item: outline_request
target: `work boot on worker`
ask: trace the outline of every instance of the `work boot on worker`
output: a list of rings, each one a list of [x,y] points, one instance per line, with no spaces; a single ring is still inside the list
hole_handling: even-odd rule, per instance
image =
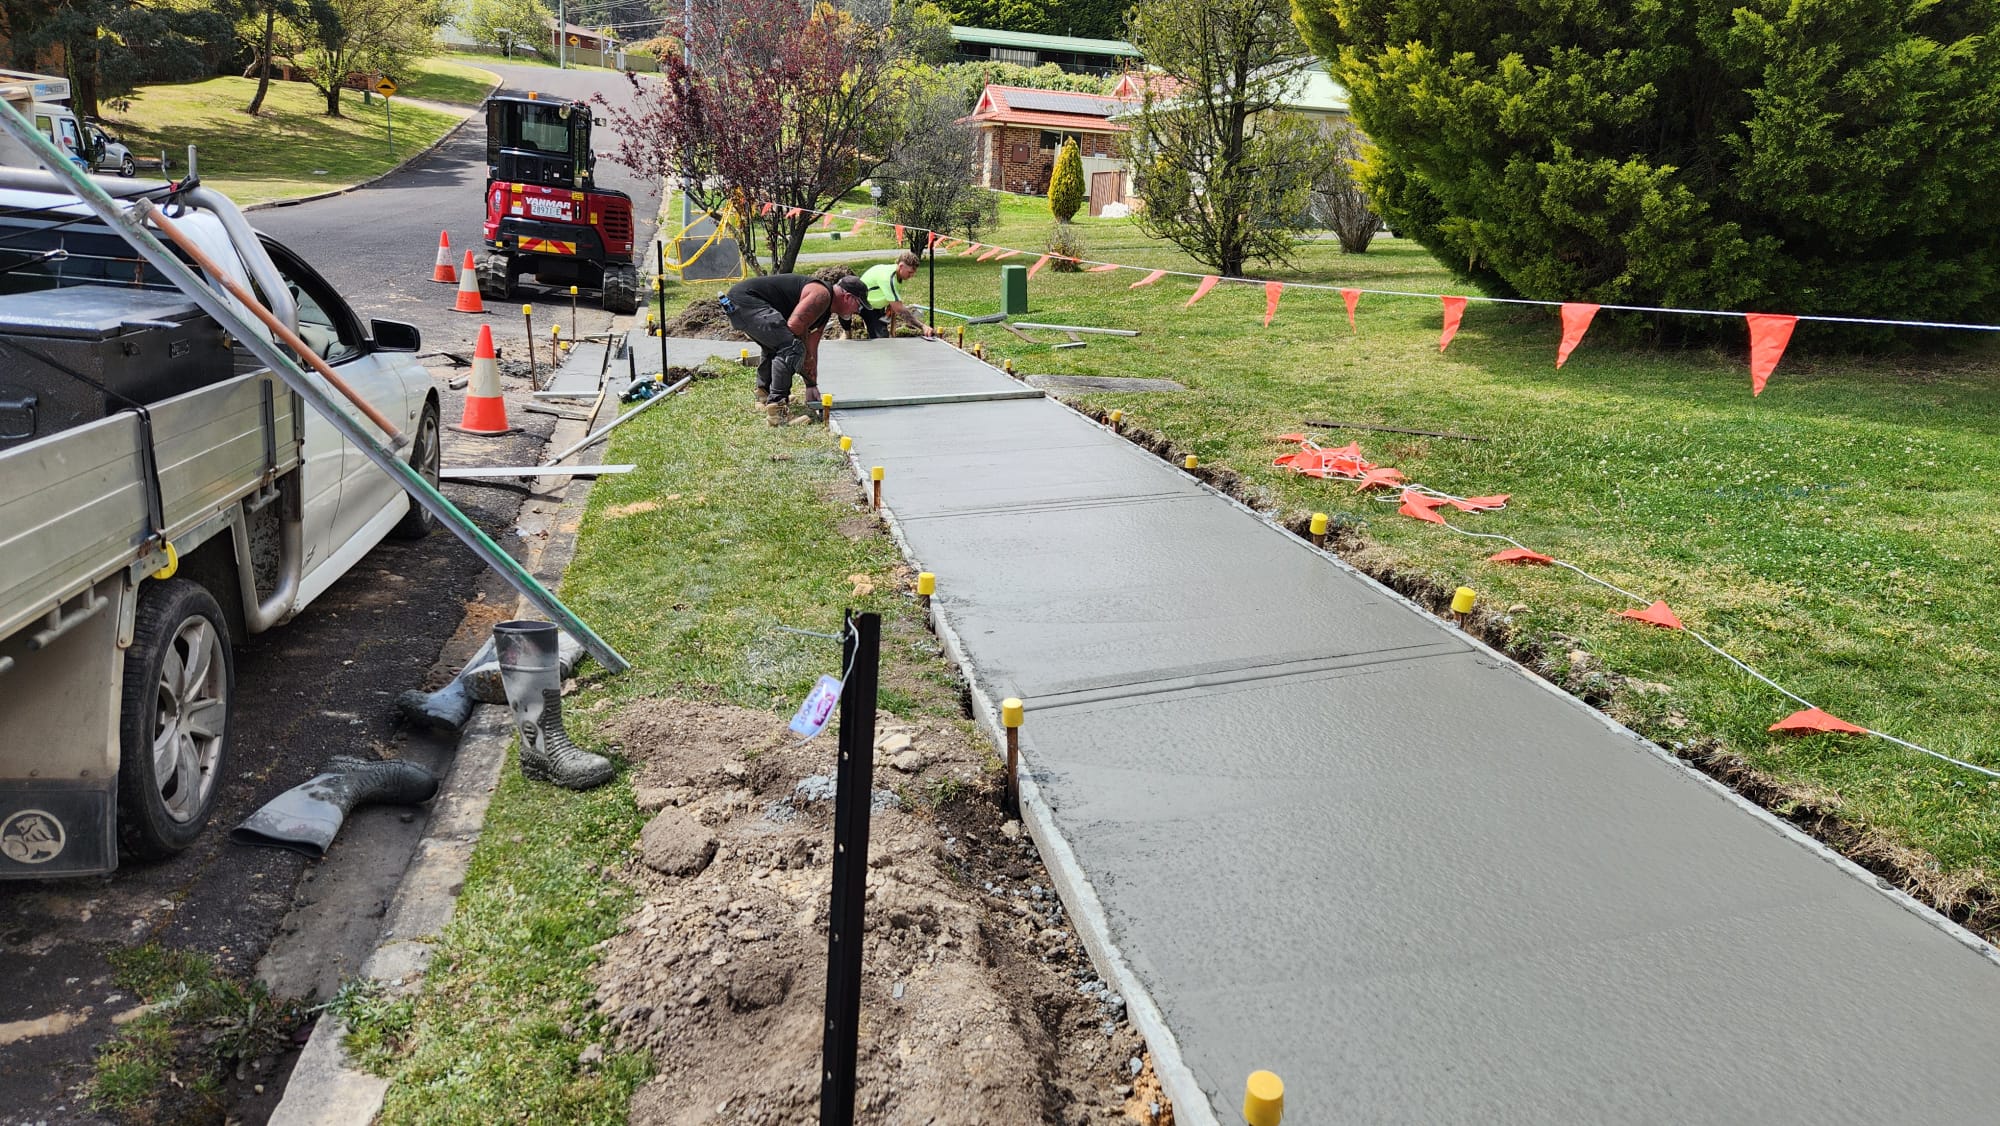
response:
[[[558,629],[551,623],[531,621],[509,621],[494,626],[500,673],[520,741],[520,768],[525,779],[550,782],[573,790],[590,789],[610,781],[616,770],[609,759],[575,746],[562,724]]]
[[[764,407],[768,425],[775,427],[782,427],[804,420],[792,416],[788,400],[779,399],[769,402]]]

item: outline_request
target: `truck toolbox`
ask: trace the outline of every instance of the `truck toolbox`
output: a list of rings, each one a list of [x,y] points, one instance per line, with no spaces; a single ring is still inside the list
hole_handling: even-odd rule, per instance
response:
[[[88,285],[0,295],[0,450],[97,420],[139,404],[148,404],[227,379],[234,373],[234,358],[222,329],[183,294],[147,289]]]

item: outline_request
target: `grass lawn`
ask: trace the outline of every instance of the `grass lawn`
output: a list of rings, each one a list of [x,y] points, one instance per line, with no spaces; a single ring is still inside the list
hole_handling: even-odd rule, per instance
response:
[[[557,69],[554,58],[531,54],[517,53],[510,57],[504,56],[496,50],[453,49],[448,52],[449,56],[470,61],[498,63],[504,65]],[[614,68],[571,62],[567,69],[598,71],[610,71]],[[553,48],[544,48],[546,52]]]
[[[890,577],[901,558],[885,535],[849,540],[837,525],[854,517],[853,487],[834,442],[821,427],[768,428],[749,402],[747,375],[730,381],[704,380],[615,433],[606,455],[637,463],[638,471],[596,484],[560,594],[634,665],[617,677],[594,677],[586,664],[580,689],[564,702],[569,730],[585,744],[612,704],[641,695],[678,695],[789,714],[821,673],[839,673],[839,647],[777,627],[837,632],[842,606],[883,613],[883,708],[901,714],[956,718],[956,690],[911,599]],[[648,1065],[639,1055],[611,1053],[597,1071],[578,1066],[582,1047],[605,1036],[602,1018],[588,1006],[593,945],[612,934],[631,902],[631,892],[598,873],[620,862],[648,816],[637,811],[627,777],[583,795],[525,782],[510,764],[495,798],[460,900],[421,994],[413,1001],[354,1000],[346,1014],[357,1032],[350,1044],[392,1078],[382,1123],[549,1122],[619,1123]],[[847,575],[872,575],[875,590],[856,596]]]
[[[273,82],[259,117],[243,113],[255,91],[255,80],[225,76],[196,83],[144,87],[130,97],[130,106],[109,120],[113,129],[139,155],[167,150],[177,169],[183,169],[187,145],[196,145],[202,180],[242,205],[303,196],[352,184],[383,173],[436,141],[457,123],[458,117],[398,100],[394,108],[394,154],[389,148],[381,98],[365,106],[358,91],[342,91],[342,118],[324,117],[324,97],[305,83]],[[415,85],[462,95],[471,68],[427,70]]]
[[[469,63],[458,56],[435,56],[414,61],[398,76],[398,98],[412,98],[469,106],[479,105],[500,82],[499,75]]]
[[[1505,512],[1454,517],[1466,529],[1504,533],[1639,593],[1666,599],[1690,626],[1836,716],[1996,769],[2000,664],[1990,623],[2000,618],[2000,570],[1992,547],[2000,530],[2000,355],[1988,344],[1951,356],[1868,358],[1793,349],[1761,398],[1751,398],[1743,349],[1658,351],[1624,343],[1603,318],[1561,371],[1552,366],[1559,332],[1552,312],[1473,304],[1447,354],[1438,353],[1441,312],[1436,299],[1364,296],[1352,334],[1337,293],[1289,290],[1271,327],[1262,327],[1262,287],[1225,284],[1188,311],[1191,280],[1172,278],[1134,293],[1135,272],[1061,275],[1045,269],[1031,283],[1032,319],[1142,330],[1136,339],[1091,338],[1085,349],[1025,345],[996,326],[973,326],[966,337],[1024,372],[1175,378],[1186,393],[1086,396],[1213,465],[1232,467],[1288,520],[1323,510],[1361,530],[1370,565],[1474,587],[1489,610],[1511,608],[1517,638],[1562,655],[1580,647],[1610,671],[1666,690],[1618,692],[1611,711],[1661,743],[1721,747],[1838,808],[1843,819],[1929,853],[1946,871],[1977,884],[2000,872],[2000,783],[1876,739],[1772,736],[1765,728],[1798,707],[1680,635],[1616,618],[1630,603],[1559,569],[1508,569],[1484,561],[1499,546],[1408,519],[1342,483],[1298,478],[1270,465],[1288,447],[1270,439],[1314,418],[1480,435],[1478,443],[1349,430],[1320,431],[1324,446],[1358,440],[1367,457],[1457,495],[1512,494]],[[1272,275],[1284,279],[1434,293],[1465,292],[1416,244],[1385,238],[1360,257],[1317,242]],[[1129,221],[1080,223],[1089,258],[1200,271],[1174,248],[1145,239]],[[975,315],[999,309],[999,269],[967,258],[937,259],[938,304]],[[1038,250],[1045,225],[1017,200],[996,242]]]

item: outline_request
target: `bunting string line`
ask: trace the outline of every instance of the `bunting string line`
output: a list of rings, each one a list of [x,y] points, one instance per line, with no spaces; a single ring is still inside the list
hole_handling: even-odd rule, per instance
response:
[[[1932,321],[1823,314],[1787,314],[1800,321],[1867,326],[1983,332],[2000,332],[2000,324]],[[1366,295],[1416,298],[1436,300],[1455,295],[1305,282],[1282,281],[1284,288],[1329,292],[1350,291]],[[1740,319],[1758,314],[1738,311],[1615,304],[1600,304],[1600,309],[1636,313],[1733,318]],[[1484,304],[1559,308],[1569,302],[1467,294],[1464,300]],[[1199,280],[1216,275],[1222,282],[1265,286],[1274,279],[1212,274],[1166,269],[1161,276]],[[852,217],[835,212],[799,207],[800,213],[846,219],[851,218],[858,225],[892,226],[887,220]],[[1107,267],[1153,273],[1156,268],[1080,258],[1072,260],[1082,267]],[[937,236],[939,247],[951,242],[968,246],[967,241],[944,232],[902,223],[904,229]],[[1022,249],[999,247],[1012,254],[1025,253]],[[996,244],[972,244],[991,248]]]
[[[1443,294],[1220,275],[1128,265],[1100,260],[1070,259],[1078,265],[1102,271],[1132,268],[1147,275],[1146,285],[1165,277],[1187,278],[1202,283],[1197,298],[1218,281],[1265,286],[1267,295],[1266,325],[1276,310],[1277,292],[1283,288],[1330,292],[1489,304],[1562,308],[1575,303],[1532,299]],[[1658,603],[1604,579],[1567,560],[1539,554],[1511,536],[1462,528],[1431,511],[1427,520],[1465,537],[1503,542],[1564,569],[1644,607]],[[1798,313],[1790,319],[1823,323],[2000,333],[2000,325]],[[1813,713],[1822,712],[1809,699],[1787,688],[1677,619],[1673,627],[1751,677]],[[1409,504],[1409,494],[1432,499],[1431,509],[1451,502],[1463,510],[1497,511],[1505,507],[1506,498],[1465,498],[1419,483],[1402,483],[1397,495],[1377,498],[1380,502]],[[2000,779],[2000,773],[1872,728],[1851,726],[1847,728],[1990,778]],[[1752,319],[1769,315],[1734,311],[1609,304],[1594,307],[1625,312]],[[962,240],[943,232],[906,224],[895,224],[901,230],[928,234],[927,250],[950,244],[1003,251],[1000,257],[1013,257],[1023,250]],[[855,217],[854,232],[866,225],[890,226],[889,222]],[[836,213],[801,207],[796,210],[833,219]],[[1344,479],[1356,480],[1360,474],[1334,473]],[[1757,389],[1762,389],[1762,378],[1753,376]],[[1319,448],[1300,438],[1303,448]]]

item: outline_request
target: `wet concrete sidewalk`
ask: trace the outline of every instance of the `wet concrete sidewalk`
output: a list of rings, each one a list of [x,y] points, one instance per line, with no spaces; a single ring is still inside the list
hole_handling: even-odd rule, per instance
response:
[[[937,604],[983,695],[1025,699],[1024,758],[1055,840],[1043,846],[1102,907],[1070,906],[1139,984],[1172,1035],[1156,1047],[1182,1123],[1235,1122],[1247,1073],[1271,1068],[1287,1081],[1287,1122],[1976,1122],[1994,1116],[1987,1066],[2000,1037],[2000,967],[1991,948],[1426,613],[1052,400],[1014,400],[835,412],[861,466],[885,466],[885,501],[909,550],[939,579]],[[822,384],[840,401],[917,385],[970,390],[1019,384],[945,344],[899,341],[825,345]]]

